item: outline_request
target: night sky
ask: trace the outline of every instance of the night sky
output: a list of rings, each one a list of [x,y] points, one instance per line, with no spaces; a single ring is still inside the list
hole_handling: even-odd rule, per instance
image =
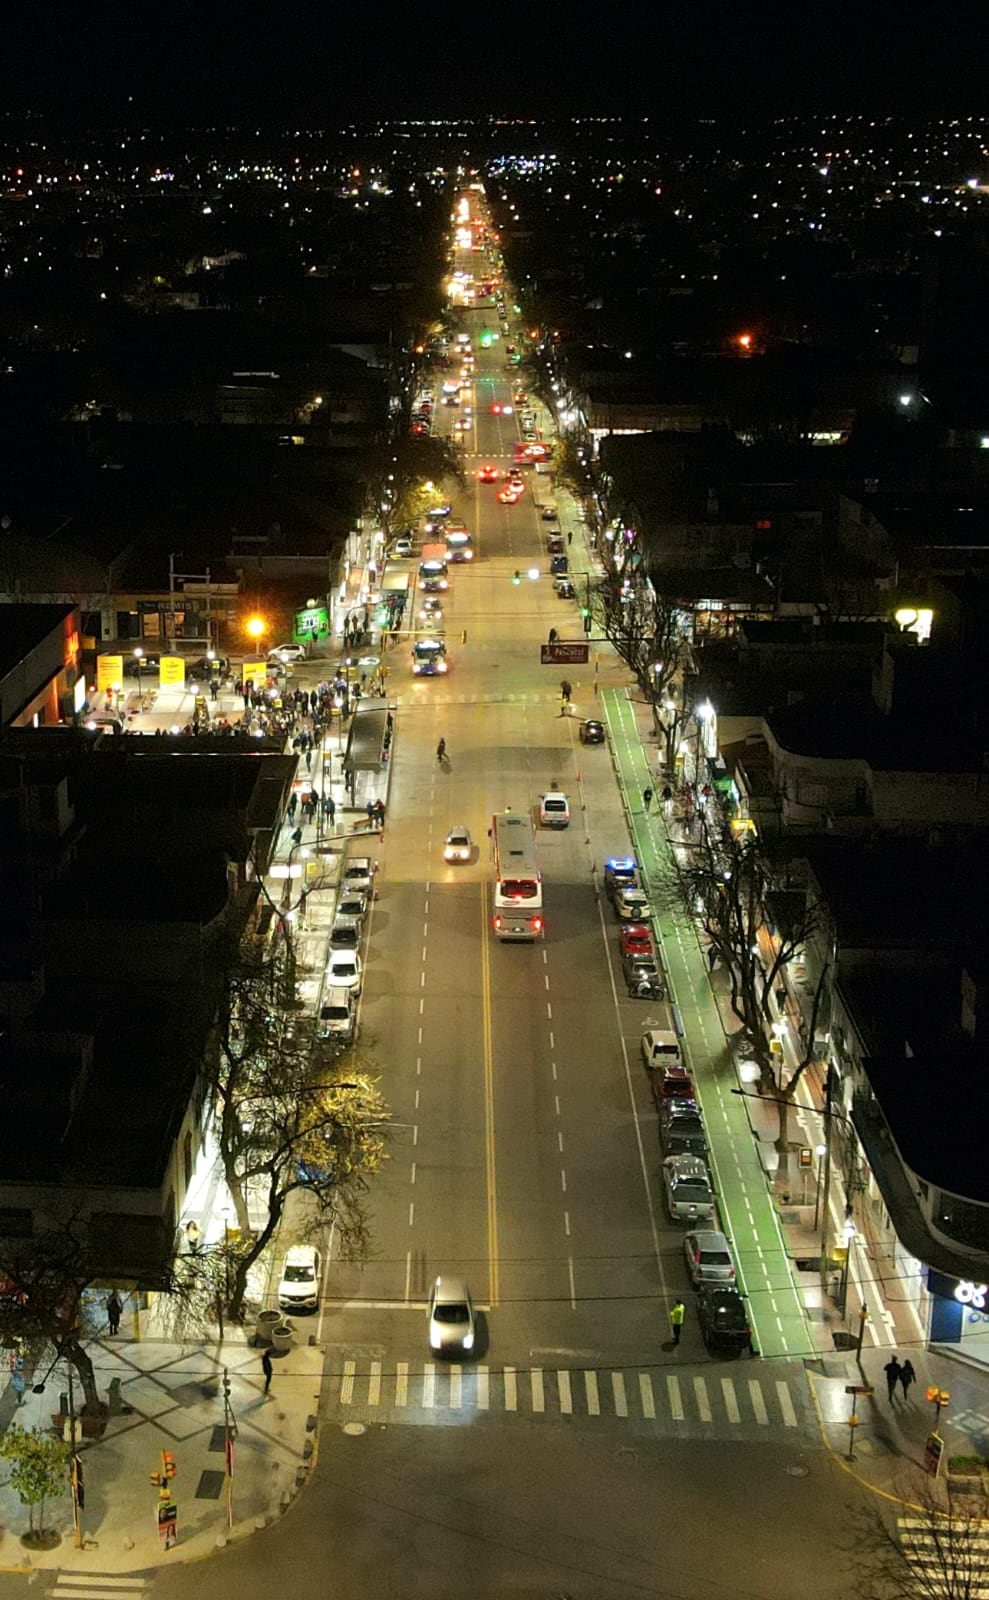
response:
[[[657,7],[616,2],[591,10],[553,4],[498,6],[474,4],[310,5],[210,5],[208,0],[174,0],[162,7],[100,3],[73,6],[55,0],[49,5],[21,5],[4,21],[0,75],[4,108],[57,110],[67,122],[252,121],[330,126],[346,120],[496,114],[531,116],[626,112],[666,121],[685,115],[727,115],[748,122],[815,110],[962,115],[984,111],[987,88],[984,8],[965,3],[923,9],[930,32],[917,31],[910,7],[870,4],[817,7],[778,4]]]

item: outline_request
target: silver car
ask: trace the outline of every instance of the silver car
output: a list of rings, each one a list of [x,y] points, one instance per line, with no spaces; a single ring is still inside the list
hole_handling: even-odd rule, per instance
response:
[[[700,1282],[710,1282],[726,1284],[734,1283],[736,1274],[727,1238],[722,1232],[714,1230],[694,1230],[686,1234],[684,1240],[684,1254],[692,1285],[696,1287]]]
[[[442,1275],[435,1280],[430,1296],[428,1310],[429,1347],[436,1354],[453,1356],[473,1351],[475,1339],[475,1317],[469,1290],[464,1280]]]
[[[662,1165],[662,1174],[668,1214],[673,1221],[694,1223],[712,1221],[714,1214],[714,1200],[706,1164],[699,1158],[691,1155],[667,1156]]]

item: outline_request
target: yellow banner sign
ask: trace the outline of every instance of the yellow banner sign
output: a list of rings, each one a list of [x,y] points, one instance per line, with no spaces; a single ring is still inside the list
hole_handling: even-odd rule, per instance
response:
[[[250,681],[256,685],[261,686],[266,682],[268,674],[266,662],[249,662],[245,661],[242,665],[241,673],[243,682]]]
[[[123,655],[100,655],[97,659],[97,689],[102,692],[119,688],[122,684],[123,676]]]
[[[161,656],[160,661],[160,687],[182,687],[185,682],[185,663],[183,658],[172,656]]]

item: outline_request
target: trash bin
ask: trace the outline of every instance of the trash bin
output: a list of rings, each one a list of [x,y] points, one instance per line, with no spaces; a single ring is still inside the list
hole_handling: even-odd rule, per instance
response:
[[[256,1320],[255,1336],[257,1341],[265,1345],[272,1344],[272,1330],[279,1325],[281,1321],[280,1313],[276,1310],[268,1309],[260,1312]]]
[[[287,1324],[280,1323],[270,1329],[271,1344],[276,1352],[285,1352],[290,1348],[293,1336],[293,1329]]]

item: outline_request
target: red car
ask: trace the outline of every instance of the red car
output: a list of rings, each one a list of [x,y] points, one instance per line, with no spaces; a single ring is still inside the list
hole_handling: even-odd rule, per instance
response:
[[[477,475],[480,482],[485,483],[494,483],[498,481],[498,473],[496,468],[490,464],[484,464],[478,471]]]
[[[655,954],[651,932],[645,924],[631,923],[622,927],[619,939],[621,957],[637,954],[642,954],[651,956]]]

